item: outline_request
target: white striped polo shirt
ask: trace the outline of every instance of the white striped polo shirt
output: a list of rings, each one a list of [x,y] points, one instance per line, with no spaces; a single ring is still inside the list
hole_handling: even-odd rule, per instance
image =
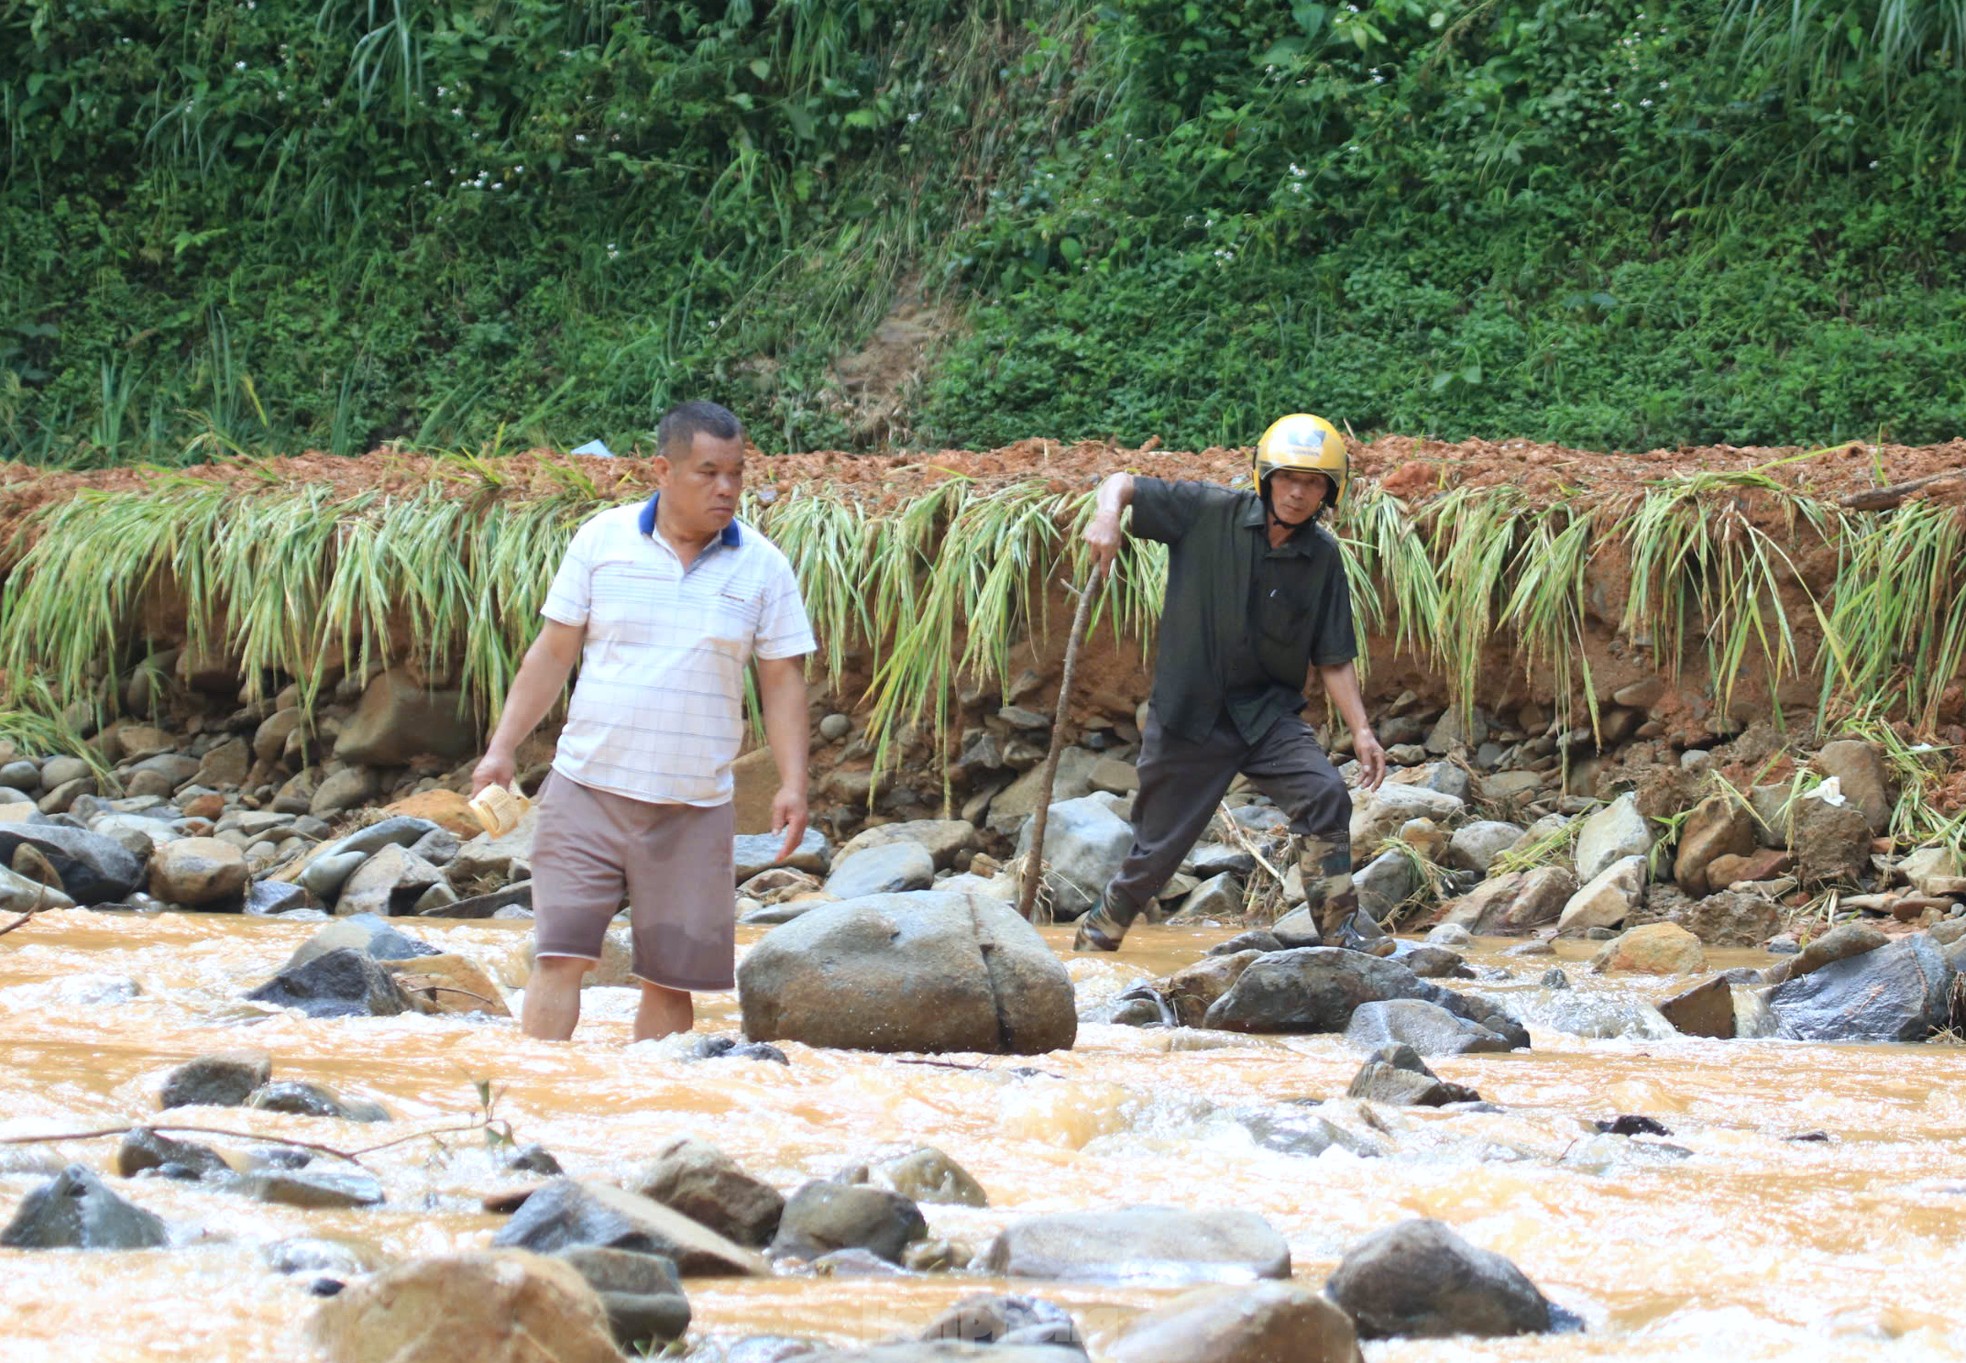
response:
[[[783,659],[808,654],[817,648],[792,569],[782,553],[754,529],[735,520],[685,569],[676,551],[654,530],[656,499],[599,512],[578,528],[541,609],[545,618],[586,629],[580,669],[553,768],[586,786],[649,802],[715,806],[732,799],[731,766],[743,739],[744,670],[750,658]]]

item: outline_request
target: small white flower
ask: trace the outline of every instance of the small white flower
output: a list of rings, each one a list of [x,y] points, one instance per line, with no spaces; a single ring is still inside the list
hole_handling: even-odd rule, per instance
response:
[[[247,69],[247,63],[243,60],[235,61],[235,71],[243,71]]]
[[[1640,108],[1651,108],[1654,102],[1649,98],[1645,98],[1640,101]]]
[[[583,144],[587,142],[587,136],[584,134],[576,134],[574,139],[577,144]]]
[[[453,106],[450,112],[454,116],[462,117],[463,112],[461,106]]]
[[[1878,169],[1880,164],[1879,160],[1873,160],[1869,162],[1869,168],[1873,170]]]

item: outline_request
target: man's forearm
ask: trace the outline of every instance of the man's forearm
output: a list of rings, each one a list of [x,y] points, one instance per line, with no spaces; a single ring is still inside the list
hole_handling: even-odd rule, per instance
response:
[[[1117,472],[1110,475],[1102,482],[1097,491],[1095,505],[1097,515],[1117,518],[1123,509],[1132,503],[1134,489],[1134,479],[1132,474],[1125,472]]]
[[[491,752],[512,752],[532,733],[563,692],[572,667],[536,642],[528,651],[514,680],[494,732],[487,745]]]
[[[1351,660],[1341,664],[1317,667],[1317,671],[1324,689],[1352,733],[1370,732],[1370,723],[1363,701],[1355,665]]]
[[[779,775],[781,787],[805,794],[808,780],[809,732],[805,685],[799,659],[783,660],[785,667],[761,663],[759,670],[760,701],[766,735]]]

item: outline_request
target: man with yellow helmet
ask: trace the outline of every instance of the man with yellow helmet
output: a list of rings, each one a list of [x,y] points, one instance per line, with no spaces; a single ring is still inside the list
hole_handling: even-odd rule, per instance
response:
[[[1103,481],[1085,538],[1102,565],[1110,565],[1120,543],[1122,510],[1132,507],[1131,533],[1169,545],[1169,567],[1152,692],[1138,767],[1131,850],[1096,908],[1080,921],[1074,949],[1116,951],[1131,921],[1154,899],[1202,834],[1236,774],[1244,774],[1289,816],[1306,897],[1325,944],[1384,953],[1392,944],[1359,919],[1352,877],[1349,794],[1300,713],[1313,672],[1352,732],[1363,786],[1376,789],[1385,774],[1385,754],[1370,729],[1353,662],[1356,652],[1349,588],[1337,541],[1316,520],[1345,495],[1349,472],[1346,439],[1322,417],[1295,413],[1272,424],[1255,448],[1252,491],[1118,473]]]

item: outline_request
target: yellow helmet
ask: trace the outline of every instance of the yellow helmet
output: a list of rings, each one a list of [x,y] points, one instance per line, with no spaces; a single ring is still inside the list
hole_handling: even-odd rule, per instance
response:
[[[1350,477],[1346,438],[1329,422],[1316,415],[1298,413],[1279,418],[1262,434],[1253,457],[1253,474],[1259,492],[1265,477],[1280,469],[1311,471],[1324,473],[1332,484],[1332,494],[1327,505],[1336,506],[1342,497]]]

